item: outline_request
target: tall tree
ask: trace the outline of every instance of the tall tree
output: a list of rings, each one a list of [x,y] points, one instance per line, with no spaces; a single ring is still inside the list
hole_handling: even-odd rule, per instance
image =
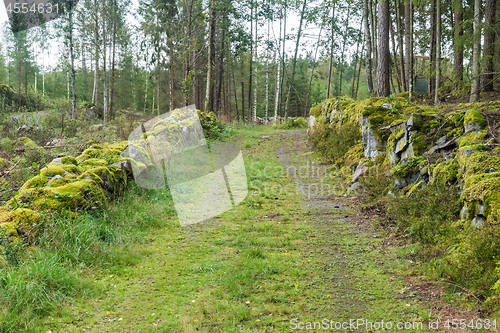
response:
[[[213,111],[214,103],[213,99],[214,99],[213,73],[213,69],[215,65],[215,31],[216,7],[216,0],[210,0],[209,17],[209,26],[208,53],[207,74],[206,91],[205,106],[204,108],[205,112]]]
[[[364,32],[365,36],[366,54],[365,60],[366,76],[368,92],[371,95],[374,91],[373,87],[372,70],[372,45],[370,29],[369,12],[368,4],[368,0],[363,0],[363,10]],[[409,1],[411,0],[406,0]]]
[[[350,6],[348,6],[347,10],[347,14],[345,18],[344,24],[345,28],[343,39],[341,54],[340,61],[340,67],[339,71],[340,73],[339,78],[338,95],[341,96],[342,94],[342,83],[344,67],[344,60],[345,48],[347,40],[349,28],[348,27],[350,12]]]
[[[453,71],[454,77],[454,84],[456,90],[461,86],[463,81],[463,77],[464,45],[462,40],[463,32],[463,4],[462,0],[454,0],[454,25],[453,29],[454,33],[453,43],[454,49],[454,67]]]
[[[302,32],[302,27],[304,19],[306,12],[306,8],[307,0],[303,0],[303,5],[302,7],[298,31],[296,41],[295,51],[293,60],[292,65],[292,71],[289,85],[286,103],[285,110],[285,119],[287,119],[289,109],[289,105],[295,74],[296,68],[297,56],[299,47],[300,39]]]
[[[437,0],[436,7],[436,79],[435,88],[434,103],[437,104],[439,103],[439,89],[441,73],[441,16],[441,0]]]
[[[486,72],[483,76],[484,83],[483,88],[484,91],[493,91],[494,75],[494,68],[493,63],[495,43],[496,37],[494,21],[495,21],[496,9],[496,0],[486,0],[485,7],[485,16],[484,49],[484,71]]]
[[[473,49],[472,72],[473,78],[470,98],[470,102],[476,102],[479,100],[480,90],[480,68],[479,64],[481,41],[481,20],[482,22],[481,13],[481,0],[475,0],[474,9],[474,40]]]
[[[401,18],[401,0],[395,0],[396,20],[396,29],[398,38],[399,52],[399,64],[401,76],[401,82],[403,90],[406,90],[407,85],[406,83],[405,70],[405,66],[403,52],[403,38]]]
[[[410,100],[412,96],[413,72],[413,53],[412,42],[413,38],[412,33],[412,28],[413,12],[411,6],[411,0],[405,0],[405,53],[405,64],[406,90],[409,91]]]
[[[72,108],[71,116],[73,120],[75,117],[76,104],[75,85],[75,67],[74,62],[75,58],[74,54],[73,35],[73,1],[67,1],[66,4],[66,9],[68,12],[68,20],[67,33],[68,43],[70,55],[71,77]]]
[[[329,71],[328,78],[327,90],[326,99],[330,98],[330,94],[332,79],[333,58],[334,46],[334,31],[335,13],[335,9],[336,3],[334,3],[332,7],[331,23],[330,30],[330,51],[329,58],[330,56],[328,71]]]
[[[390,85],[389,81],[390,69],[389,35],[389,24],[390,20],[389,9],[389,0],[380,0],[378,6],[378,53],[377,57],[378,61],[377,70],[377,96],[390,96]]]

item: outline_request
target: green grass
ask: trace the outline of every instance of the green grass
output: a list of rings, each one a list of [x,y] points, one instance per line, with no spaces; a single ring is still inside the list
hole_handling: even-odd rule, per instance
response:
[[[168,191],[147,191],[131,186],[126,195],[101,211],[74,217],[51,216],[38,244],[29,248],[13,249],[18,265],[0,272],[2,307],[0,332],[137,332],[290,332],[290,319],[297,318],[302,320],[358,318],[421,320],[428,311],[424,304],[395,298],[405,285],[393,273],[407,266],[406,252],[411,253],[412,247],[397,254],[393,248],[379,246],[381,239],[372,239],[370,234],[359,233],[357,226],[342,218],[351,211],[334,209],[327,225],[307,207],[274,153],[281,144],[293,145],[295,141],[277,136],[290,131],[278,131],[263,126],[234,129],[235,141],[243,150],[250,188],[249,195],[238,207],[206,222],[183,227],[178,226],[172,199]],[[309,154],[296,155],[296,162],[305,163]]]

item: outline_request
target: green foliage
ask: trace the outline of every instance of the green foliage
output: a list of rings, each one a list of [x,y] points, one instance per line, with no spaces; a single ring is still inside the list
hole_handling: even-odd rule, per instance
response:
[[[356,124],[348,123],[340,127],[340,130],[332,129],[322,126],[317,126],[310,138],[310,141],[315,148],[329,161],[338,164],[349,149],[361,139],[361,133],[359,128]]]
[[[405,196],[399,197],[388,197],[386,205],[387,213],[390,218],[394,220],[400,232],[416,241],[426,244],[436,244],[441,243],[448,244],[457,234],[457,230],[453,226],[453,222],[457,220],[459,211],[461,207],[459,197],[455,194],[451,193],[449,189],[443,186],[430,185],[415,192],[410,198]]]
[[[2,138],[0,141],[0,147],[2,150],[9,151],[13,150],[15,142],[9,138]]]
[[[389,177],[390,171],[388,166],[377,166],[370,167],[365,175],[361,179],[361,181],[364,185],[365,190],[364,194],[368,202],[375,202],[379,201],[383,199],[390,189],[392,184],[391,178]],[[380,154],[377,156],[381,156],[384,154]]]
[[[307,127],[308,123],[308,121],[302,117],[300,117],[296,119],[289,118],[287,121],[282,122],[275,126],[277,128],[282,129],[299,128],[303,128]]]
[[[403,160],[401,161],[391,169],[391,174],[396,178],[404,178],[412,174],[414,174],[419,171],[418,170],[418,166],[424,161],[423,157],[418,156],[420,157],[414,157],[407,160]]]

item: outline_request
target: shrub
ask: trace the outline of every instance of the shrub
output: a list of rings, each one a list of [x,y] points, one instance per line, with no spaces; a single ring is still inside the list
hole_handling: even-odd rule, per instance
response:
[[[390,176],[390,171],[388,166],[380,166],[376,165],[371,167],[370,167],[366,173],[361,180],[364,185],[365,191],[364,193],[368,202],[373,202],[386,195],[391,187],[392,182],[392,178]]]
[[[307,127],[308,123],[308,121],[302,117],[298,117],[300,118],[294,119],[290,118],[283,122],[277,125],[276,124],[276,128],[282,129],[295,128]]]
[[[386,203],[387,215],[396,222],[398,228],[402,233],[416,241],[426,244],[445,244],[450,242],[456,235],[456,229],[452,225],[458,218],[459,212],[461,207],[459,197],[447,188],[436,185],[431,185],[414,192],[410,198],[405,196],[389,198]]]
[[[10,151],[14,148],[14,144],[15,142],[9,138],[2,138],[0,141],[0,147],[1,149],[6,151]]]
[[[329,161],[338,165],[339,162],[347,151],[361,139],[361,134],[359,126],[351,123],[348,123],[341,126],[339,130],[330,128],[323,126],[317,126],[310,138],[311,144]]]

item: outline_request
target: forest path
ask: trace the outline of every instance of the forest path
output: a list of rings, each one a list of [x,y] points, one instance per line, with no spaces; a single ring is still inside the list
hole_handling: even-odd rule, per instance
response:
[[[96,274],[94,281],[106,291],[100,299],[82,299],[64,307],[57,317],[47,317],[45,328],[53,332],[285,332],[303,328],[318,331],[324,329],[343,332],[366,331],[378,332],[390,325],[394,332],[437,331],[428,329],[429,321],[441,316],[442,322],[451,311],[442,307],[439,290],[424,282],[413,282],[397,275],[412,264],[406,257],[411,248],[395,246],[394,241],[375,228],[371,218],[356,212],[354,199],[336,177],[328,174],[328,169],[315,161],[308,146],[306,133],[302,131],[281,131],[263,129],[251,131],[232,140],[242,148],[250,185],[249,196],[238,207],[206,222],[184,227],[171,227],[154,232],[146,243],[134,245],[143,257],[138,263],[113,273]]]

